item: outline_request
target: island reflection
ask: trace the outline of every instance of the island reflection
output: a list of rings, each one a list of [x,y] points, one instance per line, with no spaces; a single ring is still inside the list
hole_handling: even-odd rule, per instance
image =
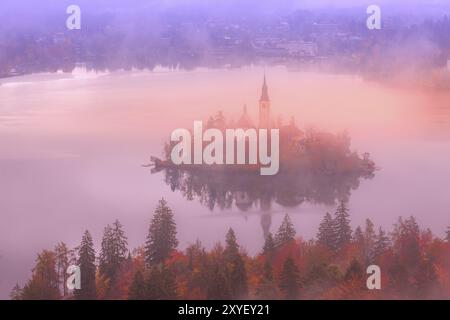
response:
[[[361,179],[373,179],[376,168],[368,153],[360,154],[351,150],[351,139],[346,132],[335,134],[313,129],[301,130],[292,118],[289,124],[283,124],[281,120],[274,121],[271,115],[271,106],[265,77],[259,104],[259,123],[256,127],[248,114],[246,105],[238,122],[227,121],[221,111],[207,120],[206,128],[219,128],[223,133],[228,128],[278,128],[280,132],[280,168],[278,174],[271,176],[260,175],[259,167],[244,165],[176,165],[171,162],[170,155],[173,145],[167,142],[163,160],[153,157],[149,166],[152,173],[163,171],[165,183],[169,185],[173,191],[179,191],[188,200],[196,199],[211,210],[217,207],[223,210],[236,208],[242,212],[256,211],[261,214],[261,222],[265,238],[270,230],[272,207],[274,203],[285,208],[294,208],[306,202],[314,204],[333,205],[340,201],[348,201],[352,190],[358,189]]]

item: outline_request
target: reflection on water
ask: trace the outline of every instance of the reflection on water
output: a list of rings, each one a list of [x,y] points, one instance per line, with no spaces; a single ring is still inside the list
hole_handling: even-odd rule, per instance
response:
[[[294,208],[305,202],[332,206],[338,201],[349,201],[351,190],[358,189],[360,178],[374,178],[375,164],[366,152],[362,157],[351,151],[351,140],[347,133],[336,134],[310,129],[303,131],[296,125],[294,118],[286,126],[280,118],[276,121],[272,118],[271,102],[265,75],[259,103],[258,125],[254,125],[246,105],[237,123],[228,121],[222,112],[209,118],[206,127],[219,130],[224,137],[227,129],[241,129],[248,130],[276,128],[279,130],[279,170],[277,174],[269,176],[260,175],[260,164],[248,165],[216,165],[186,164],[176,165],[172,163],[170,155],[175,142],[167,143],[165,149],[166,155],[163,161],[153,156],[152,173],[164,170],[166,183],[170,186],[172,191],[179,190],[188,201],[196,198],[211,210],[218,206],[221,210],[235,207],[244,212],[256,208],[260,214],[264,237],[268,235],[271,221],[270,212],[273,202],[285,208]],[[228,146],[223,146],[219,154],[226,154]],[[249,149],[246,149],[245,159],[249,159]]]

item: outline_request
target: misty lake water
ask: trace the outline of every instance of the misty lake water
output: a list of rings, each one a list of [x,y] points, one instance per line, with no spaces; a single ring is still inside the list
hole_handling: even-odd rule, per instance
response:
[[[77,70],[71,75],[57,74],[32,75],[0,80],[0,277],[0,298],[5,298],[17,280],[22,285],[29,276],[37,252],[63,241],[72,247],[78,244],[85,229],[90,229],[98,248],[104,226],[117,218],[123,223],[129,239],[130,249],[143,244],[154,208],[161,197],[165,197],[174,211],[181,249],[199,238],[208,248],[223,239],[228,228],[234,228],[240,244],[254,255],[263,245],[260,215],[256,209],[243,213],[235,209],[211,211],[195,200],[189,201],[164,183],[162,173],[152,174],[141,165],[148,163],[151,155],[161,156],[164,143],[175,128],[191,128],[194,120],[204,120],[221,109],[227,118],[238,119],[245,103],[250,114],[256,120],[263,73],[263,68],[250,67],[235,70],[217,70],[93,73]],[[364,223],[366,217],[389,230],[399,216],[415,215],[421,226],[428,227],[437,235],[442,236],[450,218],[450,93],[415,89],[386,87],[378,83],[366,82],[355,76],[320,74],[289,71],[282,67],[266,69],[273,114],[289,121],[292,114],[300,128],[314,127],[334,133],[347,130],[352,139],[352,149],[360,153],[369,152],[379,168],[373,179],[362,180],[358,188],[352,191],[349,204],[353,227]],[[285,212],[289,212],[300,236],[306,239],[314,237],[323,214],[335,208],[323,205],[305,203],[294,209],[273,208],[271,232],[276,230]]]

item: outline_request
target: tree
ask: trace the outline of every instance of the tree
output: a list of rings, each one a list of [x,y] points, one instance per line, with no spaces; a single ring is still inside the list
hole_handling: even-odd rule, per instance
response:
[[[360,226],[358,226],[355,230],[352,237],[353,241],[354,242],[359,245],[364,245],[364,235],[362,231]]]
[[[363,268],[359,261],[357,259],[353,259],[346,271],[344,278],[346,281],[355,280],[362,278],[363,274]]]
[[[344,201],[341,201],[336,211],[334,221],[334,230],[336,238],[336,249],[339,250],[346,246],[351,241],[352,237],[352,230],[350,226],[350,222],[348,210]]]
[[[450,243],[450,225],[448,228],[447,226],[446,237],[446,241]]]
[[[276,284],[273,277],[272,266],[269,260],[266,260],[265,264],[264,265],[264,270],[262,279],[260,284],[257,289],[256,293],[259,299],[268,300],[275,299],[277,296],[278,292]]]
[[[67,288],[66,283],[68,276],[66,271],[69,266],[69,261],[70,251],[64,242],[60,242],[60,243],[56,245],[54,250],[55,254],[56,262],[56,271],[58,275],[58,286],[60,290],[62,289],[63,296],[67,296]]]
[[[386,234],[380,226],[379,230],[377,235],[376,236],[374,246],[374,257],[375,259],[379,257],[384,253],[387,251],[390,246],[390,240],[388,236],[386,236]]]
[[[263,254],[268,255],[273,254],[276,248],[275,243],[273,238],[272,233],[269,232],[265,240],[264,246],[263,249]]]
[[[176,237],[177,232],[172,210],[167,206],[167,202],[163,199],[161,199],[153,217],[150,225],[145,248],[145,260],[148,265],[163,263],[165,261],[172,251],[176,249],[178,245],[178,241]]]
[[[334,222],[332,217],[330,213],[327,212],[324,217],[321,223],[320,222],[319,230],[317,236],[317,240],[319,244],[332,250],[335,250],[336,240],[334,229]]]
[[[233,298],[243,298],[248,295],[247,278],[245,264],[239,252],[239,248],[234,231],[230,228],[226,236],[226,246],[223,254],[227,268],[228,272],[229,285],[231,292]]]
[[[412,216],[404,220],[401,218],[399,218],[398,222],[395,226],[394,230],[393,235],[394,246],[395,252],[399,258],[402,264],[409,266],[419,266],[422,258],[422,255],[420,247],[420,229],[414,217]]]
[[[279,285],[280,289],[284,295],[284,299],[294,299],[298,298],[299,294],[300,286],[300,280],[299,271],[292,258],[288,257],[284,263],[283,268],[280,274],[279,279]]]
[[[291,241],[295,239],[296,232],[288,214],[286,214],[283,220],[281,225],[278,230],[275,236],[275,243],[276,247],[280,247]]]
[[[95,251],[93,241],[91,235],[87,229],[83,235],[80,246],[77,249],[77,256],[78,254],[77,264],[80,269],[81,277],[81,289],[75,289],[74,292],[75,297],[80,300],[90,300],[96,298],[96,274],[95,255]]]
[[[10,299],[13,300],[22,300],[22,290],[17,282],[16,284],[13,288],[10,293]]]
[[[366,264],[370,264],[374,261],[375,257],[375,248],[376,236],[375,232],[374,225],[370,219],[366,219],[366,225],[364,233],[364,256]]]
[[[56,260],[54,251],[44,250],[38,255],[36,265],[33,269],[32,277],[24,287],[22,296],[24,300],[55,300],[60,298],[60,294],[58,286],[58,275],[56,271]]]
[[[127,246],[127,238],[122,228],[122,226],[118,220],[116,220],[111,228],[110,224],[106,227],[105,227],[101,245],[101,250],[99,260],[99,269],[101,274],[107,276],[110,280],[110,285],[116,281],[116,276],[124,261],[126,261],[128,251]]]
[[[128,298],[130,300],[144,300],[146,297],[146,289],[144,276],[141,270],[138,270],[134,275],[132,282],[129,289]]]
[[[146,282],[146,286],[145,290],[146,294],[146,298],[152,300],[173,300],[178,298],[176,282],[175,277],[172,271],[163,264],[159,264],[161,265],[151,267],[149,276]]]

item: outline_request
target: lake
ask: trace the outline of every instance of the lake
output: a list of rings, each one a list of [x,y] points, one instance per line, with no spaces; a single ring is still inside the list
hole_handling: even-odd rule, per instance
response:
[[[259,67],[247,67],[242,69],[185,71],[158,69],[152,72],[89,73],[77,68],[73,74],[39,74],[0,80],[0,227],[0,298],[6,298],[17,280],[22,286],[30,275],[37,252],[63,241],[72,247],[78,244],[85,229],[90,229],[98,249],[104,227],[118,218],[123,224],[132,249],[144,243],[151,216],[158,200],[163,196],[174,211],[181,249],[199,238],[207,248],[224,239],[227,229],[233,227],[241,245],[251,254],[257,253],[263,245],[260,214],[256,208],[244,213],[236,209],[211,211],[195,200],[189,201],[164,183],[162,173],[153,174],[141,165],[148,163],[151,155],[161,156],[165,142],[175,128],[191,128],[194,120],[205,120],[221,109],[227,118],[238,119],[245,104],[251,117],[256,121],[264,69]],[[369,152],[379,169],[373,179],[362,179],[358,187],[352,191],[349,204],[353,227],[363,224],[367,218],[389,230],[399,216],[414,215],[421,226],[429,228],[438,236],[442,236],[450,221],[450,92],[388,87],[376,82],[367,82],[354,75],[336,75],[291,71],[283,67],[265,68],[273,116],[288,122],[292,115],[300,128],[316,128],[334,133],[347,130],[352,139],[351,149],[360,153]],[[333,206],[309,203],[293,208],[273,207],[271,230],[275,232],[285,212],[290,214],[300,236],[306,239],[314,237],[323,214],[335,210]]]

